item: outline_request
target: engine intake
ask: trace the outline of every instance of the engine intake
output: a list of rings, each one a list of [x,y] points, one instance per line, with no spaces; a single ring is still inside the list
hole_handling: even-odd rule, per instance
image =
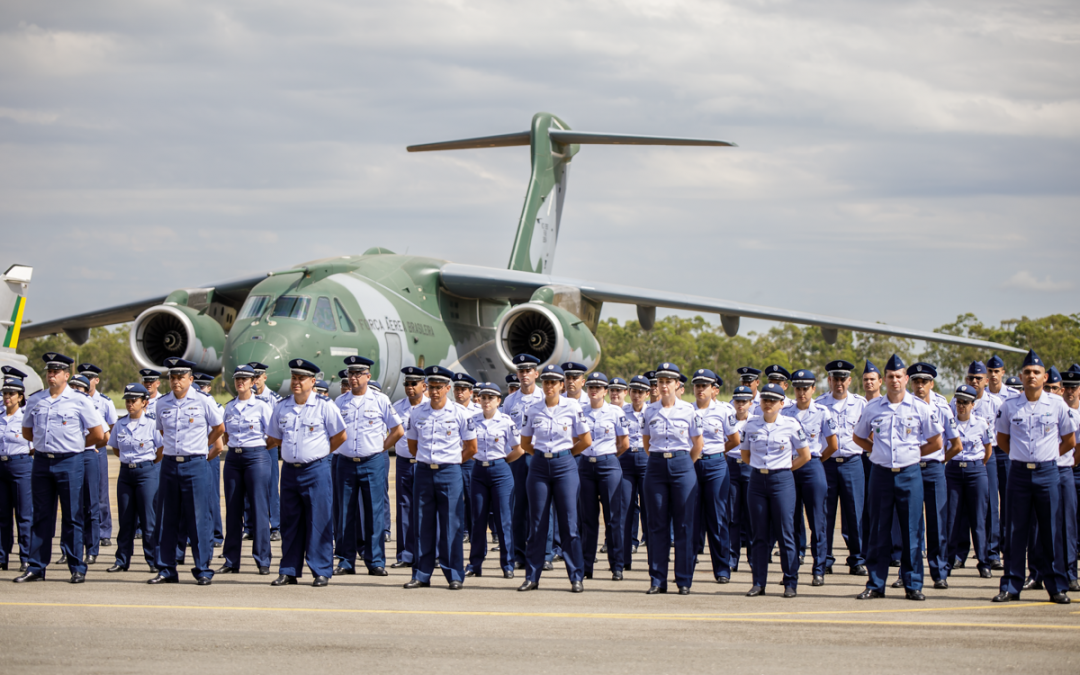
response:
[[[148,308],[136,318],[130,334],[130,348],[135,359],[142,368],[161,368],[166,358],[176,356],[195,362],[199,370],[212,374],[220,373],[222,365],[222,352],[225,341],[225,332],[215,319],[187,306],[166,304]]]
[[[541,360],[541,367],[549,364],[576,361],[586,365],[591,370],[600,359],[600,346],[596,339],[580,319],[558,306],[536,300],[513,307],[504,313],[496,328],[496,346],[500,357],[508,369],[515,369],[512,359],[517,354],[530,354]]]

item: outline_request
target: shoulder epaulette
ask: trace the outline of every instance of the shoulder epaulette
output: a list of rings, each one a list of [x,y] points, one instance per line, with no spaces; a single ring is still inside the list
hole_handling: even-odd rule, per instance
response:
[[[331,400],[329,396],[324,394],[317,394],[318,398],[326,401],[330,401]]]
[[[102,398],[103,398],[106,400],[112,401],[112,399],[106,395],[104,394],[100,394]]]

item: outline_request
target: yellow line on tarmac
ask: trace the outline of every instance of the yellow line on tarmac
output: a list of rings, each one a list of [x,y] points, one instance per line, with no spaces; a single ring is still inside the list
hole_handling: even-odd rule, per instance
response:
[[[616,613],[534,612],[375,609],[210,606],[184,605],[138,605],[132,604],[0,602],[0,606],[167,610],[237,611],[244,612],[290,612],[380,615],[547,618],[641,620],[716,622],[791,623],[931,627],[998,628],[1080,630],[1080,625],[956,622],[942,621],[908,621],[777,618],[781,616],[820,615],[845,615],[861,613],[898,613],[990,609],[984,606],[898,610],[872,610],[734,614],[672,614]],[[1043,606],[1051,603],[1024,603],[1025,607]]]

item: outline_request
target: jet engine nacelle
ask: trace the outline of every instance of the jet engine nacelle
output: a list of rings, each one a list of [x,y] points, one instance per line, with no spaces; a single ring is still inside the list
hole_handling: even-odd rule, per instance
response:
[[[506,311],[496,327],[496,345],[500,357],[508,369],[514,370],[513,357],[518,354],[527,353],[540,359],[542,367],[550,363],[559,364],[569,361],[578,362],[587,366],[590,371],[599,362],[601,351],[599,343],[582,320],[563,308],[544,302],[534,300],[513,307]]]
[[[211,374],[220,373],[222,365],[222,354],[226,336],[222,326],[213,318],[193,308],[176,304],[165,304],[148,308],[137,317],[130,333],[130,348],[135,359],[142,368],[161,369],[166,358],[176,356],[196,363],[198,370]]]

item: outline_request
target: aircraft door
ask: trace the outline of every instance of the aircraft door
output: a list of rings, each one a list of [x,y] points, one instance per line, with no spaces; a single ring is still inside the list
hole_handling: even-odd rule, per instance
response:
[[[387,350],[384,362],[384,368],[380,375],[384,393],[393,400],[397,400],[397,389],[400,376],[402,353],[402,347],[401,336],[396,333],[386,332],[385,337]]]

